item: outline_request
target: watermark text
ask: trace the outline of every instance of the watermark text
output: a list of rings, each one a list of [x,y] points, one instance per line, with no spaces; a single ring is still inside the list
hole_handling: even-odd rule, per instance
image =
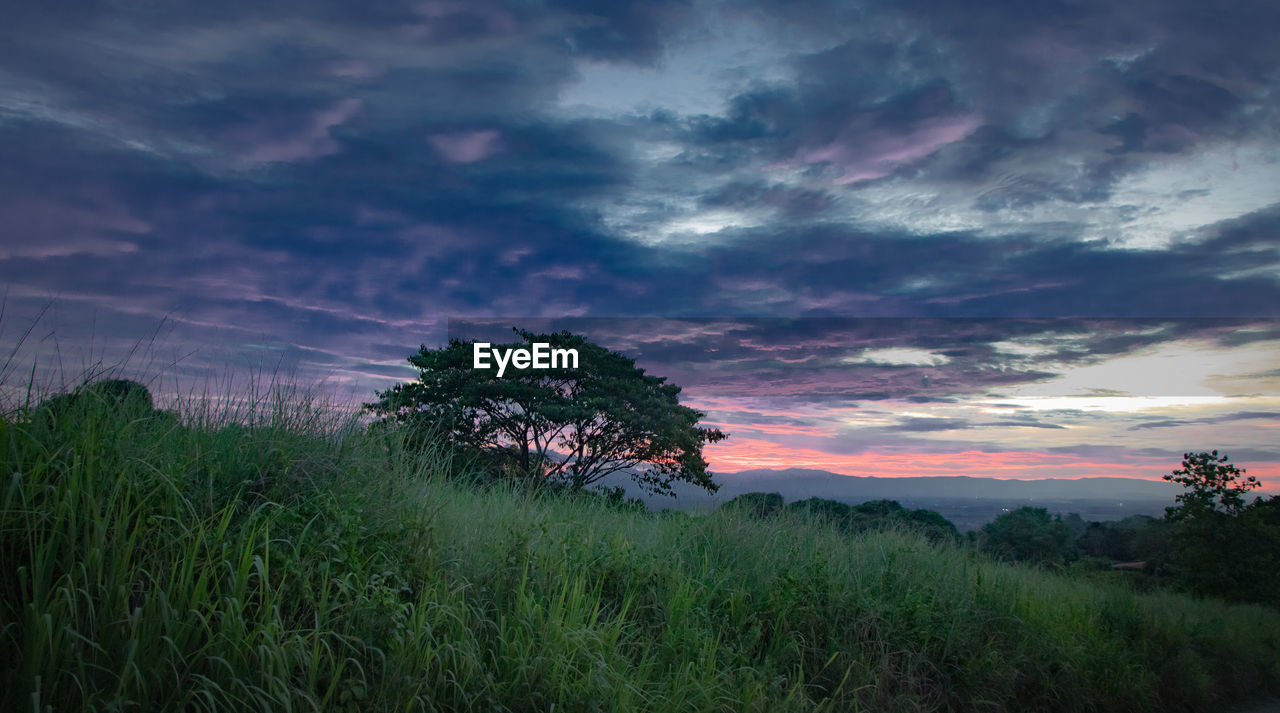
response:
[[[560,368],[577,369],[579,365],[578,350],[571,348],[552,348],[548,342],[533,342],[529,348],[495,348],[490,343],[476,342],[473,346],[473,369],[489,369],[494,362],[497,367],[497,377],[502,378],[508,366],[518,370],[533,369],[556,369]]]

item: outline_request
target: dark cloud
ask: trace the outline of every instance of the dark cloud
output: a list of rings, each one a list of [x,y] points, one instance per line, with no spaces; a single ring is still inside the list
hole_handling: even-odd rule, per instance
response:
[[[1174,427],[1182,425],[1188,422],[1172,419],[1160,419],[1158,420],[1146,421],[1129,427],[1129,430],[1138,430]]]
[[[898,430],[910,432],[949,431],[967,428],[970,424],[962,419],[925,417],[908,417],[898,421],[894,428]]]
[[[766,206],[780,209],[785,214],[809,216],[820,213],[831,207],[835,199],[829,192],[809,189],[792,188],[782,185],[771,185],[762,181],[755,182],[734,182],[717,188],[700,199],[702,205],[712,208],[728,207],[733,208],[752,208]]]
[[[1275,421],[1280,419],[1280,412],[1272,411],[1243,411],[1215,416],[1190,419],[1161,419],[1149,420],[1129,426],[1129,430],[1136,430],[1166,428],[1197,424],[1217,424],[1251,420]]]
[[[183,367],[204,374],[224,360],[276,360],[306,373],[339,375],[367,389],[406,375],[403,359],[419,345],[443,342],[448,317],[485,317],[529,327],[537,317],[712,317],[691,323],[621,321],[584,324],[582,329],[701,396],[724,393],[842,406],[900,398],[927,407],[1051,378],[1063,368],[1193,337],[1239,347],[1277,338],[1277,207],[1251,204],[1174,229],[1156,246],[1129,247],[1126,234],[1161,216],[1140,197],[1118,198],[1128,180],[1220,146],[1239,147],[1241,165],[1275,147],[1276,9],[1258,2],[1209,10],[1189,2],[1004,4],[799,2],[514,4],[435,0],[356,9],[344,3],[156,5],[28,4],[14,8],[0,32],[0,269],[15,315],[32,315],[52,297],[65,307],[58,332],[67,343],[105,331],[121,353],[167,315],[174,343],[199,347]],[[611,104],[593,114],[560,104],[567,91],[602,68],[619,72],[619,94],[653,74],[672,78],[644,107]],[[1003,416],[989,423],[943,418],[899,419],[907,433],[979,427],[1061,429],[1061,424]],[[940,363],[855,363],[866,349],[930,351]],[[688,113],[665,104],[666,96],[715,91],[723,107]],[[719,416],[779,427],[813,425],[804,418],[728,409]],[[1173,186],[1174,203],[1227,200],[1205,181]],[[769,40],[713,49],[735,22],[752,23]],[[704,64],[715,64],[706,87],[683,85]],[[1006,340],[1042,346],[1027,354],[1000,350]],[[762,69],[748,60],[758,51],[777,59]]]
[[[572,331],[635,358],[638,364],[685,387],[689,394],[788,399],[853,409],[861,402],[900,400],[923,404],[945,404],[976,396],[998,399],[1000,390],[1054,379],[1066,368],[1096,364],[1112,357],[1137,354],[1149,348],[1190,339],[1217,340],[1234,330],[1266,329],[1274,320],[1134,319],[809,318],[805,319],[763,318],[675,319],[643,318],[571,318],[520,320],[500,318],[491,320],[451,320],[451,337],[503,342],[511,340],[513,323],[536,332]],[[917,421],[909,418],[898,420],[904,430],[938,430],[964,427],[964,423],[934,418]],[[979,425],[1060,429],[1064,426],[1022,415]],[[1084,412],[1061,410],[1056,417],[1084,417]],[[1093,397],[1116,394],[1095,388]]]
[[[1145,169],[1153,159],[1226,141],[1272,140],[1274,76],[1268,72],[1280,59],[1272,34],[1280,19],[1275,8],[1252,2],[1208,13],[1194,3],[1038,3],[1033,13],[1007,4],[925,3],[755,3],[759,14],[801,36],[822,38],[824,48],[794,57],[796,82],[751,87],[734,99],[726,118],[703,123],[697,140],[722,146],[722,155],[731,159],[760,152],[802,160],[804,153],[833,169],[836,180],[871,180],[894,173],[947,183],[985,184],[972,206],[993,211],[1019,210],[1050,202],[1085,203],[1108,200],[1120,179]]]
[[[1004,420],[983,425],[986,426],[1009,427],[1019,428],[1033,428],[1059,430],[1065,430],[1067,426],[1028,419],[1019,419],[1017,420]]]
[[[603,3],[580,0],[554,0],[549,5],[552,9],[568,11],[572,21],[566,41],[572,51],[603,60],[646,63],[657,59],[663,47],[665,38],[679,28],[691,15],[692,3],[687,0],[662,0],[655,2],[638,2],[634,1]]]

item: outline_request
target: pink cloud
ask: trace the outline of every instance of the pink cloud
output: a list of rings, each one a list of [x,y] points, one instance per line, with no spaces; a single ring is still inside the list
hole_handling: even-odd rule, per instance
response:
[[[535,279],[560,280],[575,280],[582,279],[586,272],[581,267],[562,265],[555,265],[530,274],[529,277]]]
[[[929,156],[944,146],[961,140],[983,124],[977,115],[961,115],[923,119],[906,128],[877,126],[872,114],[861,114],[853,117],[834,139],[824,144],[800,150],[792,160],[770,165],[766,168],[794,168],[798,166],[826,163],[840,169],[841,175],[834,183],[845,184],[887,176],[899,167]]]
[[[285,138],[265,137],[261,135],[267,132],[260,129],[252,129],[247,132],[249,142],[255,145],[246,158],[253,162],[292,162],[320,157],[336,153],[342,148],[330,135],[331,129],[347,122],[363,108],[363,100],[346,97],[327,109],[315,113],[305,127]]]
[[[47,258],[86,255],[106,257],[136,252],[140,245],[126,237],[147,235],[153,232],[153,223],[136,216],[130,209],[102,191],[81,190],[70,200],[55,200],[36,193],[18,193],[0,200],[0,211],[6,215],[9,234],[21,237],[18,241],[0,246],[0,259],[25,258]]]
[[[327,68],[329,75],[336,77],[350,79],[368,79],[380,76],[387,71],[386,65],[378,62],[354,59],[331,62]]]
[[[704,451],[713,471],[732,472],[757,468],[776,469],[800,468],[819,469],[852,476],[900,477],[921,476],[960,476],[1026,479],[1052,477],[1129,477],[1157,480],[1179,465],[1176,457],[1135,456],[1128,459],[1106,462],[1095,458],[1031,451],[988,452],[973,450],[944,453],[919,453],[896,451],[867,451],[851,454],[832,453],[737,435],[721,443],[707,446]],[[1248,463],[1248,474],[1258,477],[1267,493],[1280,489],[1280,462]]]
[[[500,133],[496,130],[475,130],[469,131],[432,135],[428,140],[445,161],[457,164],[470,164],[486,159],[500,150]]]
[[[499,255],[499,263],[503,265],[514,265],[530,255],[534,252],[532,248],[525,246],[511,248],[504,251]]]

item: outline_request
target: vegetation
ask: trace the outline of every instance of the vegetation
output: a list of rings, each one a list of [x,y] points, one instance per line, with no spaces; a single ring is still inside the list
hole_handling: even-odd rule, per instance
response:
[[[1021,507],[1001,515],[983,527],[981,533],[982,546],[985,551],[1001,559],[1024,562],[1064,564],[1076,558],[1077,554],[1076,544],[1070,528],[1060,515],[1051,517],[1046,508]]]
[[[154,411],[115,408],[109,398],[80,398],[64,407],[13,413],[0,420],[0,449],[6,480],[0,508],[0,618],[0,710],[717,711],[1092,711],[1209,710],[1280,691],[1280,611],[1167,593],[1141,594],[1121,584],[1085,582],[1051,572],[992,561],[974,550],[903,530],[846,533],[801,508],[784,509],[765,521],[728,509],[701,516],[658,517],[597,498],[553,496],[500,484],[478,489],[441,476],[455,467],[448,453],[403,428],[363,428],[295,395],[276,391],[267,398],[180,403],[177,420]]]
[[[1229,462],[1229,458],[1216,451],[1184,454],[1183,466],[1162,478],[1181,485],[1186,489],[1174,499],[1178,504],[1167,513],[1172,521],[1191,520],[1217,514],[1234,517],[1239,515],[1247,508],[1246,494],[1261,485],[1254,476],[1243,477],[1245,472]]]
[[[1145,515],[1133,515],[1116,522],[1089,522],[1076,540],[1076,546],[1081,556],[1124,563],[1137,561],[1162,562],[1167,560],[1170,547],[1166,521]]]
[[[646,491],[670,494],[673,480],[693,483],[713,492],[717,488],[706,468],[701,446],[723,440],[727,435],[716,429],[697,426],[703,414],[678,402],[680,388],[635,366],[635,361],[570,333],[540,334],[518,331],[521,341],[497,347],[501,350],[530,349],[534,343],[547,344],[553,351],[572,350],[580,357],[575,368],[512,369],[500,377],[498,368],[474,369],[473,343],[454,340],[440,350],[423,347],[408,360],[421,372],[417,381],[394,386],[365,407],[387,421],[403,424],[423,435],[446,433],[453,443],[489,453],[489,461],[518,475],[565,482],[577,490],[619,471],[627,471]]]
[[[1163,518],[1136,516],[1114,523],[1084,523],[1077,515],[1052,516],[1043,508],[1022,507],[1004,514],[983,527],[976,540],[981,550],[997,558],[1051,567],[1104,568],[1120,562],[1130,569],[1122,575],[1143,588],[1166,587],[1199,595],[1280,606],[1280,497],[1249,499],[1246,495],[1259,484],[1225,457],[1214,451],[1185,455],[1182,466],[1164,477],[1186,488]]]
[[[743,513],[756,518],[769,518],[784,512],[803,513],[811,521],[830,525],[847,534],[889,530],[905,530],[920,534],[935,542],[957,542],[961,538],[955,526],[936,512],[925,509],[907,509],[894,500],[876,500],[850,505],[835,500],[813,497],[786,504],[780,493],[744,493],[725,503],[722,508]]]
[[[1185,492],[1177,497],[1178,505],[1168,509],[1166,518],[1173,526],[1174,545],[1169,562],[1170,572],[1191,591],[1241,600],[1263,602],[1280,606],[1280,497],[1247,501],[1247,493],[1260,486],[1257,480],[1229,462],[1228,457],[1215,451],[1185,454],[1181,468],[1163,477],[1184,486]]]

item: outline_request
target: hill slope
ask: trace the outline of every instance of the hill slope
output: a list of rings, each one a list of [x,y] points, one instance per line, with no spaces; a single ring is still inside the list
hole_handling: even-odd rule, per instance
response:
[[[1134,591],[996,563],[957,547],[936,547],[908,532],[849,538],[797,516],[761,523],[725,513],[662,516],[612,509],[597,499],[530,496],[505,487],[479,489],[445,480],[446,455],[406,453],[392,433],[377,434],[270,407],[252,425],[128,416],[87,409],[51,420],[0,420],[0,454],[8,481],[0,508],[0,567],[18,576],[0,580],[0,709],[260,710],[265,709],[491,711],[807,711],[816,710],[953,711],[1210,710],[1280,689],[1280,612]]]

